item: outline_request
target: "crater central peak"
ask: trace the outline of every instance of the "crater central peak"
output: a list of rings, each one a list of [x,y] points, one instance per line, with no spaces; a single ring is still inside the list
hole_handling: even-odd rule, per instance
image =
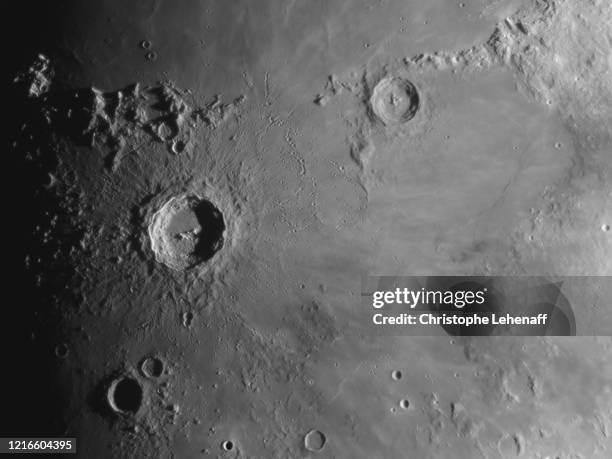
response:
[[[152,217],[148,230],[152,250],[155,254],[156,260],[175,270],[183,271],[195,267],[212,259],[221,248],[224,242],[225,224],[221,211],[211,202],[194,194],[186,194],[169,199]]]

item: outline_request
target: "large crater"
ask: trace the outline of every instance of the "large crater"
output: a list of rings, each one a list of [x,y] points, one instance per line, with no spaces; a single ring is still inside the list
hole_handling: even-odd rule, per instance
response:
[[[224,244],[225,223],[221,212],[211,201],[192,194],[187,194],[171,198],[152,217],[148,230],[152,249],[155,254],[156,260],[175,270],[183,271],[198,266],[211,260]]]
[[[396,125],[405,123],[411,120],[415,115],[419,108],[419,96],[415,86],[409,81],[403,78],[397,77],[385,77],[374,88],[370,103],[375,114],[385,125]]]

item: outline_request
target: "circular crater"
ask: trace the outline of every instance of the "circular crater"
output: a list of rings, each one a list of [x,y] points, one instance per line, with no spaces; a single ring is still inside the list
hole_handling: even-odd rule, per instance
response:
[[[107,398],[109,406],[114,412],[122,414],[135,414],[141,407],[143,399],[143,389],[137,380],[131,377],[126,376],[117,379],[112,382],[107,392]]]
[[[304,445],[307,450],[313,452],[317,452],[321,451],[324,447],[326,443],[326,437],[321,431],[317,430],[311,430],[305,435],[304,440]]]
[[[58,358],[65,359],[69,354],[69,348],[67,344],[65,343],[60,343],[55,346],[54,352],[55,354]]]
[[[145,377],[155,379],[161,377],[163,374],[165,366],[163,360],[157,357],[147,357],[142,361],[141,365],[141,369],[142,373]]]
[[[373,111],[382,122],[388,125],[394,125],[406,123],[414,117],[419,108],[419,96],[415,86],[409,81],[403,78],[397,77],[385,77],[375,86],[370,102]]]
[[[403,376],[401,370],[393,370],[391,374],[392,379],[397,381],[403,378],[401,377]]]
[[[148,230],[152,249],[155,254],[156,260],[175,270],[183,271],[209,261],[221,248],[224,242],[225,224],[221,211],[211,202],[194,195],[184,195],[170,199],[153,215]]]
[[[175,140],[172,144],[171,149],[174,154],[178,154],[184,151],[186,146],[185,142],[181,140]]]
[[[233,450],[234,446],[232,441],[228,440],[226,440],[221,445],[224,451],[229,451]]]

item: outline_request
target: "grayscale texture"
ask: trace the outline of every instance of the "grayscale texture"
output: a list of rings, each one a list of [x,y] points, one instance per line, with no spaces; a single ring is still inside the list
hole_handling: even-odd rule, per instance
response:
[[[62,2],[23,14],[43,24],[46,10],[53,12],[53,39],[33,38],[32,54],[11,78],[10,88],[22,109],[10,152],[24,174],[19,191],[32,210],[24,221],[27,298],[33,311],[24,318],[32,355],[48,355],[51,362],[44,368],[21,363],[29,379],[44,371],[43,381],[25,383],[49,405],[40,405],[58,435],[77,437],[78,457],[91,458],[560,458],[608,458],[612,453],[612,338],[608,337],[363,337],[346,320],[359,299],[362,275],[507,275],[612,276],[612,5],[609,0],[338,0],[132,1],[106,0],[94,2]],[[24,409],[11,402],[23,417],[36,416],[37,404]],[[612,298],[612,283],[600,295]]]

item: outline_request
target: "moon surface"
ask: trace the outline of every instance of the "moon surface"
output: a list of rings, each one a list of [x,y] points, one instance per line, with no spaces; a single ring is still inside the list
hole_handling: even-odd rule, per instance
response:
[[[418,93],[415,87],[409,81],[394,77],[384,77],[374,88],[372,97],[370,103],[375,114],[386,124],[394,124],[404,123],[412,119],[418,109],[419,101]]]
[[[8,436],[76,437],[77,457],[108,458],[608,458],[612,449],[612,339],[606,327],[612,320],[612,7],[609,0],[401,0],[123,1],[81,2],[70,0],[43,6],[29,2],[13,6],[8,16],[17,27],[9,58],[10,169],[15,182],[6,201],[22,212],[7,212],[7,224],[20,234],[8,241],[24,271],[11,288],[19,300],[6,306],[12,336],[6,366]],[[584,288],[558,287],[573,309],[577,326],[594,331],[588,336],[467,336],[440,328],[437,336],[366,336],[354,322],[364,276],[554,276],[580,278]],[[554,334],[566,335],[570,324],[560,321]]]

